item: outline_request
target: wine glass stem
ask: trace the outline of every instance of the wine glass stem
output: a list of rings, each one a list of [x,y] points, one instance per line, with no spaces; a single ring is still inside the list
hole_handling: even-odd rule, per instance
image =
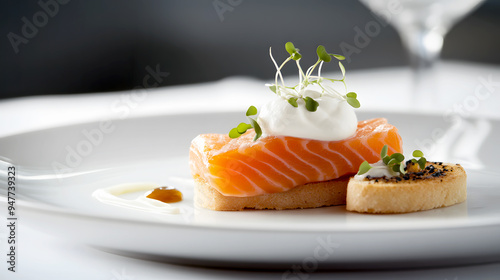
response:
[[[413,85],[412,89],[413,93],[413,101],[420,101],[419,103],[428,98],[436,89],[437,84],[435,67],[441,53],[443,42],[443,33],[438,30],[425,28],[420,26],[414,26],[411,28],[407,28],[400,33],[402,37],[402,41],[409,54],[411,67],[413,76]]]

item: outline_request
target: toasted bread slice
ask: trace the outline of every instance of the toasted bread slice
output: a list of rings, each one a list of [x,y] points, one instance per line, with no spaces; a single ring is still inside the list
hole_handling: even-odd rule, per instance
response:
[[[205,208],[221,211],[234,211],[248,209],[273,209],[278,210],[322,207],[323,206],[342,205],[346,203],[346,192],[349,176],[345,176],[334,180],[319,182],[308,183],[284,192],[275,193],[246,197],[239,197],[225,196],[208,184],[199,176],[195,176],[195,190],[194,197],[195,205]]]
[[[451,164],[435,162],[427,162],[425,170],[418,170],[418,172],[411,172],[399,177],[385,178],[371,178],[362,180],[350,179],[347,190],[346,205],[346,210],[367,213],[405,213],[431,209],[453,205],[465,201],[467,197],[466,183],[467,179],[465,170],[458,164]]]

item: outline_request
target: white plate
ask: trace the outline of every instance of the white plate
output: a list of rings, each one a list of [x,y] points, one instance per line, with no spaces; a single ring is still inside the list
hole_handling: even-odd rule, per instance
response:
[[[430,160],[462,162],[468,173],[468,202],[450,207],[415,213],[394,215],[370,215],[347,212],[343,206],[303,210],[269,211],[218,212],[192,207],[192,186],[188,165],[188,152],[190,140],[200,133],[213,132],[224,133],[242,118],[240,113],[213,113],[209,114],[189,114],[117,120],[111,123],[112,131],[97,133],[100,128],[99,123],[82,124],[26,133],[0,139],[0,155],[13,161],[18,171],[17,205],[18,215],[24,224],[66,238],[87,244],[104,250],[137,257],[163,260],[180,263],[216,266],[300,269],[305,271],[318,268],[343,269],[415,267],[475,263],[500,260],[500,172],[493,169],[500,154],[497,144],[500,139],[498,121],[479,119],[462,120],[454,125],[447,119],[440,116],[400,114],[358,113],[358,119],[383,116],[398,127],[403,138],[406,153],[417,148],[422,148]],[[91,197],[92,192],[98,188],[129,182],[155,182],[180,188],[186,199],[179,205],[188,211],[179,215],[154,214],[102,204]],[[6,166],[2,166],[0,196],[1,208],[5,209],[5,174]],[[59,163],[70,167],[61,179],[57,179],[53,167]],[[93,144],[86,135],[94,135]],[[439,147],[434,149],[432,143]]]

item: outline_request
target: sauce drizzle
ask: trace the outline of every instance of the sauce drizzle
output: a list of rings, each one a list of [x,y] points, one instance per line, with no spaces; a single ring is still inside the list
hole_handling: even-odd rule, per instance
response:
[[[168,186],[164,186],[153,189],[146,197],[148,198],[157,200],[166,203],[173,203],[181,201],[183,197],[181,192],[178,190],[172,187]]]
[[[146,196],[152,194],[155,189],[161,189],[158,184],[152,183],[130,183],[128,184],[123,184],[95,190],[92,194],[93,197],[99,201],[106,204],[151,212],[171,214],[177,214],[181,213],[180,208],[169,204],[157,199],[153,199]],[[134,199],[125,199],[120,196],[124,194],[139,191],[148,191],[147,193]],[[182,201],[182,193],[176,190],[180,195]]]

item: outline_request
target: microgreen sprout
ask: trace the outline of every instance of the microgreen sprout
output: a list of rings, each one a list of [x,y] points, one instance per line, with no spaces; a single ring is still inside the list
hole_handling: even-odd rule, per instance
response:
[[[405,174],[406,173],[404,161],[404,157],[405,156],[400,153],[394,153],[390,156],[385,156],[382,160],[387,167],[394,172],[399,172],[403,174]]]
[[[314,112],[316,111],[318,106],[319,106],[319,103],[312,98],[308,96],[304,98],[306,109],[309,111]]]
[[[406,166],[404,163],[405,156],[400,153],[394,153],[389,156],[388,153],[388,146],[385,144],[381,151],[380,155],[381,159],[384,164],[390,171],[394,172],[398,172],[402,174],[407,174]],[[418,157],[419,159],[414,158],[410,162],[417,163],[421,169],[424,169],[427,161],[422,151],[416,149],[412,154],[413,157]],[[360,175],[367,173],[372,167],[366,160],[360,166],[357,174]]]
[[[366,173],[373,167],[366,161],[364,161],[360,166],[357,175],[361,175]]]
[[[301,55],[298,48],[296,48],[292,42],[286,42],[285,48],[289,55],[282,64],[278,66],[272,55],[271,47],[269,51],[271,59],[277,70],[274,84],[267,84],[271,91],[288,101],[291,106],[298,107],[302,103],[308,111],[315,112],[319,106],[319,102],[312,97],[306,95],[306,90],[308,86],[314,85],[320,89],[320,97],[325,95],[338,98],[344,100],[351,106],[358,109],[360,105],[355,92],[350,92],[343,94],[329,86],[328,83],[342,82],[347,92],[347,87],[345,81],[345,69],[341,61],[345,59],[344,56],[327,52],[324,46],[318,46],[316,51],[318,60],[304,72],[300,65]],[[250,106],[246,113],[249,123],[242,123],[230,130],[229,137],[236,138],[247,132],[247,130],[253,128],[256,134],[254,138],[254,141],[261,137],[262,131],[256,119],[251,117],[257,115],[257,110],[254,106]],[[299,83],[293,87],[286,87],[281,70],[291,59],[295,62],[299,71]],[[342,79],[332,79],[321,76],[321,70],[324,62],[329,62],[334,58],[338,60],[338,64],[342,74]],[[317,76],[313,74],[317,67]]]
[[[255,119],[250,116],[258,115],[257,114],[258,112],[256,107],[254,106],[250,106],[247,110],[246,115],[250,123],[249,124],[241,122],[237,127],[231,129],[229,133],[229,137],[234,139],[239,137],[245,133],[246,133],[248,129],[254,128],[256,135],[255,133],[254,141],[261,137],[262,133],[262,131],[259,125]]]
[[[298,107],[297,99],[301,99],[305,102],[305,106],[308,111],[315,112],[319,104],[316,100],[309,96],[304,95],[306,88],[311,85],[317,85],[321,92],[321,96],[326,95],[339,98],[348,102],[348,104],[355,108],[359,108],[360,104],[357,98],[357,94],[353,92],[348,92],[347,94],[343,94],[331,87],[328,83],[342,82],[347,92],[347,87],[345,81],[345,68],[341,62],[346,57],[336,54],[328,53],[323,45],[319,45],[316,51],[318,60],[304,72],[300,65],[300,60],[303,56],[299,53],[299,49],[295,47],[293,43],[287,42],[284,47],[290,56],[279,66],[274,59],[270,47],[270,56],[275,66],[277,71],[275,75],[275,79],[274,84],[267,84],[271,91],[288,101],[291,106]],[[286,87],[281,70],[290,60],[295,60],[299,73],[299,83],[293,87]],[[321,76],[321,70],[324,63],[330,62],[334,58],[338,60],[338,64],[342,74],[342,79],[332,79]],[[317,76],[313,74],[317,67]]]
[[[417,157],[419,158],[418,160],[414,158],[410,160],[414,163],[418,163],[419,167],[422,169],[424,169],[427,161],[425,157],[424,156],[423,152],[419,150],[415,150],[412,154],[413,157]]]
[[[390,156],[386,153],[388,153],[388,146],[386,145],[385,144],[383,148],[382,148],[380,156],[382,161],[388,168],[388,169],[393,171],[394,172],[400,172],[404,174],[405,172],[405,165],[400,163],[404,163],[404,156],[400,153],[394,153]]]

